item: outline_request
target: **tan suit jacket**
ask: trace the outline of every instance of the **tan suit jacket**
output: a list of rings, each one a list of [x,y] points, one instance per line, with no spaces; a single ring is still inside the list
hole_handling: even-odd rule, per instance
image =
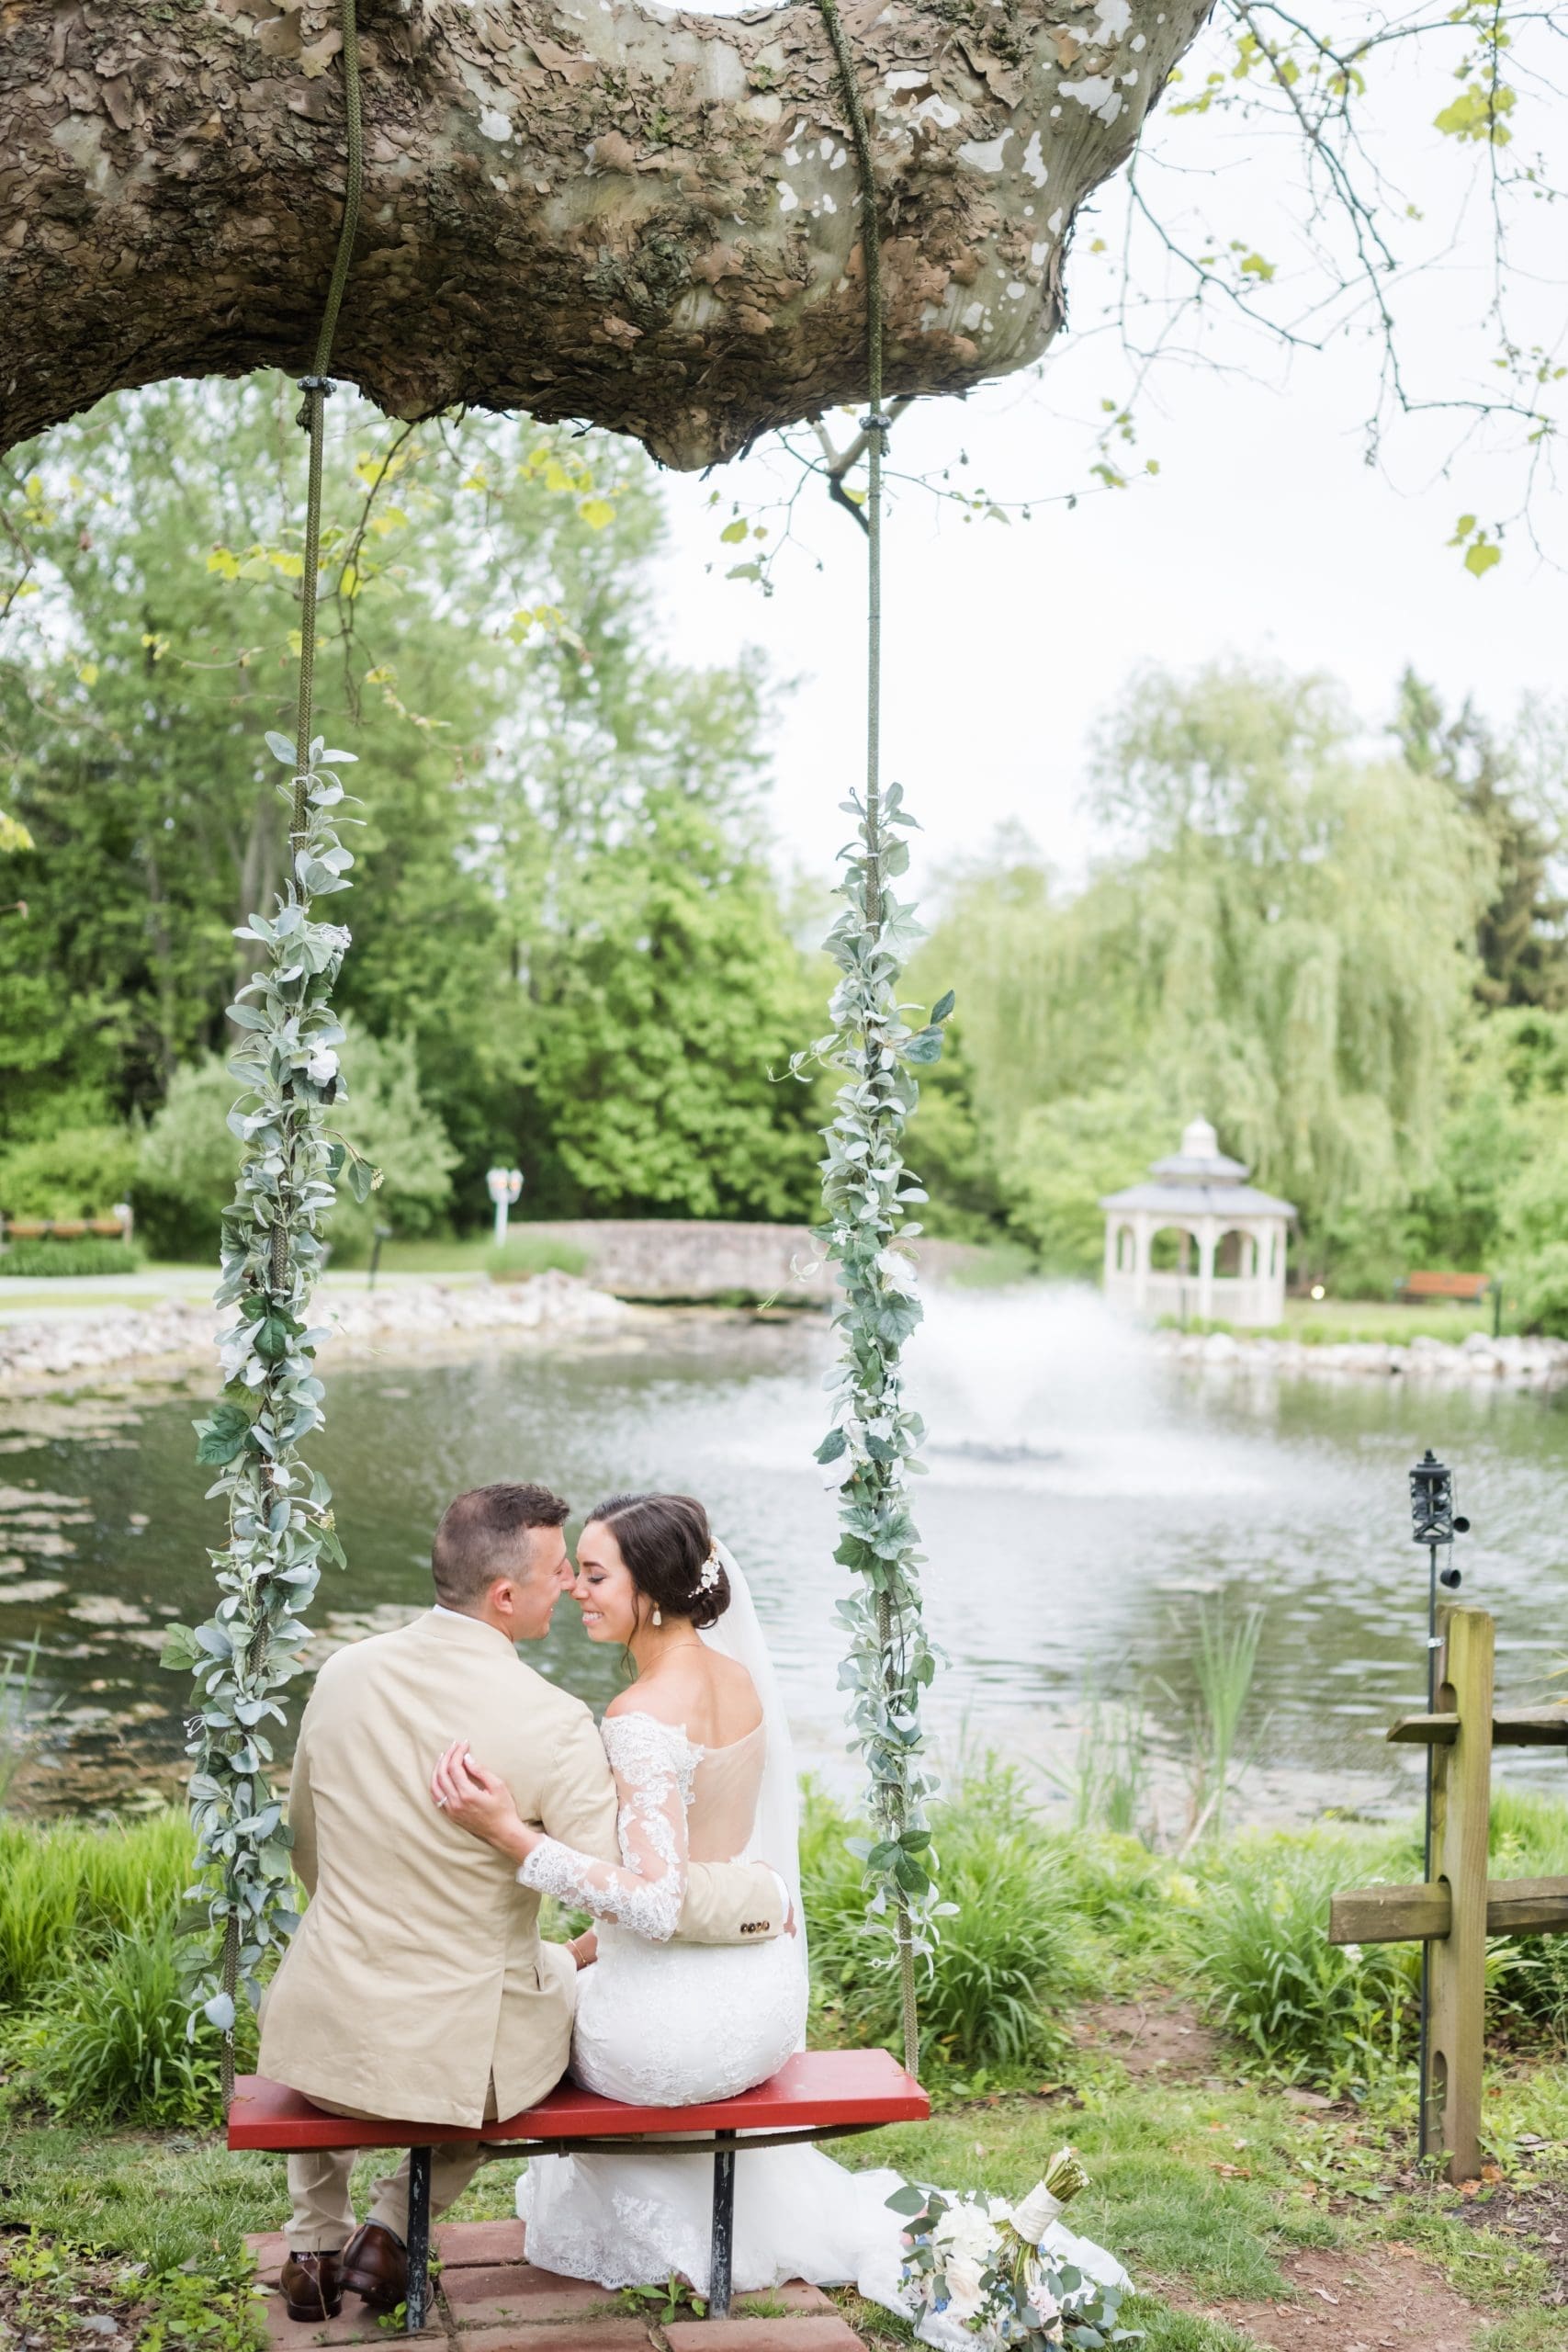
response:
[[[518,1883],[511,1860],[455,1826],[432,1804],[428,1781],[438,1754],[458,1736],[509,1784],[524,1818],[597,1859],[618,1861],[615,1782],[589,1708],[524,1664],[508,1637],[478,1620],[431,1612],[406,1628],[353,1645],[322,1666],[301,1722],[289,1796],[296,1871],[311,1900],[263,2007],[261,2072],[323,2102],[394,2119],[469,2126],[481,2123],[491,2077],[501,2118],[532,2105],[562,2076],[569,2055],[576,1970],[570,1953],[538,1937],[538,1895]],[[778,1883],[762,1865],[693,1865],[679,1934],[694,1943],[732,1944],[775,1936],[784,1925]]]

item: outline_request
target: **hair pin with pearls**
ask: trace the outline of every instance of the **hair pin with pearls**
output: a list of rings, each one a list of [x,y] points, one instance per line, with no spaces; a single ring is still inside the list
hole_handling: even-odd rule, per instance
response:
[[[710,1549],[698,1574],[698,1589],[710,1592],[717,1587],[721,1572],[721,1566],[716,1545]]]

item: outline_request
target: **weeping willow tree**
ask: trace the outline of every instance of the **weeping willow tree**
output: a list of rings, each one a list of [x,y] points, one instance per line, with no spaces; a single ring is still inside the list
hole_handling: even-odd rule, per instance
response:
[[[978,1123],[990,1140],[998,1191],[1015,1218],[1059,1264],[1094,1263],[1100,1245],[1098,1193],[1135,1179],[1190,1115],[1206,1114],[1267,1185],[1297,1202],[1309,1227],[1394,1207],[1430,1174],[1441,1130],[1453,1040],[1472,997],[1476,917],[1494,884],[1493,856],[1482,830],[1439,781],[1365,748],[1341,696],[1327,681],[1228,664],[1179,682],[1155,671],[1137,678],[1099,735],[1093,760],[1094,807],[1112,847],[1083,889],[1067,892],[1019,847],[960,884],[930,949],[930,966],[953,977],[964,1012],[961,1045]]]

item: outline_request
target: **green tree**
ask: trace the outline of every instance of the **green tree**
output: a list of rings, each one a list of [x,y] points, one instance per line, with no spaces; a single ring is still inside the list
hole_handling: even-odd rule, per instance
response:
[[[369,1034],[412,1039],[425,1094],[457,1152],[455,1202],[483,1214],[482,1170],[497,1150],[516,1154],[532,1177],[529,1204],[590,1209],[641,1199],[799,1211],[809,1197],[811,1102],[765,1075],[818,1021],[802,998],[804,964],[778,917],[757,814],[765,765],[766,684],[755,661],[716,671],[671,662],[654,641],[646,570],[662,526],[651,469],[615,443],[492,420],[396,428],[347,397],[333,402],[320,667],[321,726],[357,751],[369,784],[342,1002]],[[37,842],[15,861],[33,920],[0,928],[0,1140],[158,1109],[182,1069],[222,1049],[224,1006],[249,964],[232,931],[277,886],[284,822],[263,730],[291,723],[301,520],[294,388],[270,377],[238,386],[172,386],[111,401],[0,473],[14,522],[25,516],[39,590],[0,671],[0,727],[11,757],[3,802]],[[606,1054],[583,1008],[610,991],[617,1018],[641,1018],[641,983],[605,975],[638,959],[650,907],[713,984],[683,985],[672,967],[647,1001],[659,1034]],[[627,1166],[585,1136],[593,1110],[560,1088],[626,1084],[646,1126],[654,1095],[680,1115],[671,1155],[638,1144]],[[700,1118],[694,1069],[716,1090]]]
[[[0,1213],[11,1217],[77,1218],[106,1215],[128,1197],[138,1162],[138,1140],[129,1126],[64,1126],[49,1135],[20,1145],[0,1158]]]
[[[1309,1234],[1336,1235],[1341,1251],[1375,1227],[1399,1263],[1391,1222],[1436,1170],[1457,1025],[1472,989],[1474,924],[1494,887],[1495,863],[1478,825],[1438,779],[1358,755],[1351,716],[1327,681],[1224,663],[1183,681],[1152,671],[1134,680],[1095,746],[1095,804],[1112,846],[1082,891],[1067,896],[1014,844],[1001,865],[961,879],[920,969],[953,976],[964,1009],[976,1114],[988,1134],[1012,1222],[1061,1264],[1087,1269],[1099,1259],[1098,1193],[1137,1178],[1192,1115],[1207,1115],[1264,1184],[1296,1202]]]
[[[442,1125],[423,1097],[412,1038],[383,1039],[351,1026],[339,1055],[344,1086],[330,1125],[377,1167],[383,1182],[366,1204],[356,1204],[346,1185],[341,1188],[329,1231],[334,1258],[351,1262],[365,1255],[375,1222],[383,1220],[405,1238],[429,1232],[448,1207],[455,1155]],[[240,1153],[227,1121],[238,1091],[221,1055],[177,1069],[164,1102],[146,1127],[134,1178],[134,1197],[141,1227],[153,1249],[171,1258],[218,1252],[220,1216],[232,1199]]]
[[[1477,920],[1476,944],[1482,966],[1476,992],[1486,1004],[1561,1006],[1568,998],[1568,902],[1554,887],[1551,865],[1563,848],[1560,831],[1545,809],[1530,807],[1522,785],[1517,753],[1496,736],[1468,698],[1454,719],[1446,720],[1438,692],[1407,669],[1401,680],[1394,731],[1406,764],[1418,774],[1436,775],[1447,784],[1489,840],[1496,861],[1496,888]]]
[[[788,1218],[805,1214],[815,1197],[818,1140],[802,1114],[803,1089],[774,1080],[821,1011],[800,955],[784,931],[767,871],[733,843],[700,792],[671,781],[648,795],[624,836],[581,869],[577,901],[558,936],[541,944],[531,971],[538,1025],[528,1089],[550,1148],[532,1154],[525,1119],[523,1159],[536,1156],[538,1196],[547,1207],[587,1204],[622,1214]]]

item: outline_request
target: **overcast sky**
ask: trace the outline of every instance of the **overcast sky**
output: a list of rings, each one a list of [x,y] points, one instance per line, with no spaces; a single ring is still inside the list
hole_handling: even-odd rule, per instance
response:
[[[1283,362],[1248,329],[1222,318],[1208,337],[1209,366],[1174,366],[1156,376],[1130,465],[1155,456],[1161,470],[1126,491],[1038,506],[1030,523],[969,522],[919,489],[900,494],[886,538],[885,771],[902,779],[925,826],[927,879],[1010,820],[1023,824],[1055,865],[1077,868],[1090,842],[1080,805],[1089,731],[1140,662],[1182,669],[1234,652],[1334,673],[1370,723],[1382,723],[1404,663],[1506,718],[1524,692],[1564,690],[1565,578],[1511,525],[1503,564],[1477,581],[1446,543],[1461,508],[1505,518],[1518,505],[1519,464],[1494,435],[1459,449],[1451,419],[1404,425],[1369,467],[1364,424],[1374,398],[1376,355],[1363,335]],[[860,773],[863,700],[863,539],[814,485],[795,509],[802,546],[781,556],[772,597],[724,576],[739,551],[716,543],[733,498],[760,513],[787,476],[767,450],[709,479],[666,477],[672,541],[659,581],[671,641],[689,658],[726,658],[754,642],[795,689],[784,702],[776,744],[776,821],[783,846],[820,874],[845,835],[836,803]],[[1101,322],[1111,286],[1111,258],[1089,250],[1097,232],[1117,245],[1123,198],[1114,189],[1080,232],[1066,277],[1077,334],[1060,338],[1042,368],[959,401],[920,402],[897,428],[895,456],[904,472],[960,478],[1010,500],[1084,489],[1100,400],[1122,396],[1129,374]],[[1488,278],[1476,205],[1462,206],[1456,147],[1429,128],[1445,84],[1437,76],[1403,91],[1383,131],[1401,199],[1413,193],[1440,225],[1446,260],[1403,295],[1412,379],[1419,391],[1461,390],[1483,381],[1495,340],[1483,322]],[[1184,166],[1208,217],[1278,257],[1275,315],[1298,317],[1321,288],[1301,237],[1301,180],[1285,150],[1240,126],[1167,119],[1156,133],[1164,153]],[[1541,209],[1512,328],[1516,337],[1559,349],[1564,338],[1560,217]],[[1568,552],[1562,495],[1543,478],[1535,499],[1548,542]]]

